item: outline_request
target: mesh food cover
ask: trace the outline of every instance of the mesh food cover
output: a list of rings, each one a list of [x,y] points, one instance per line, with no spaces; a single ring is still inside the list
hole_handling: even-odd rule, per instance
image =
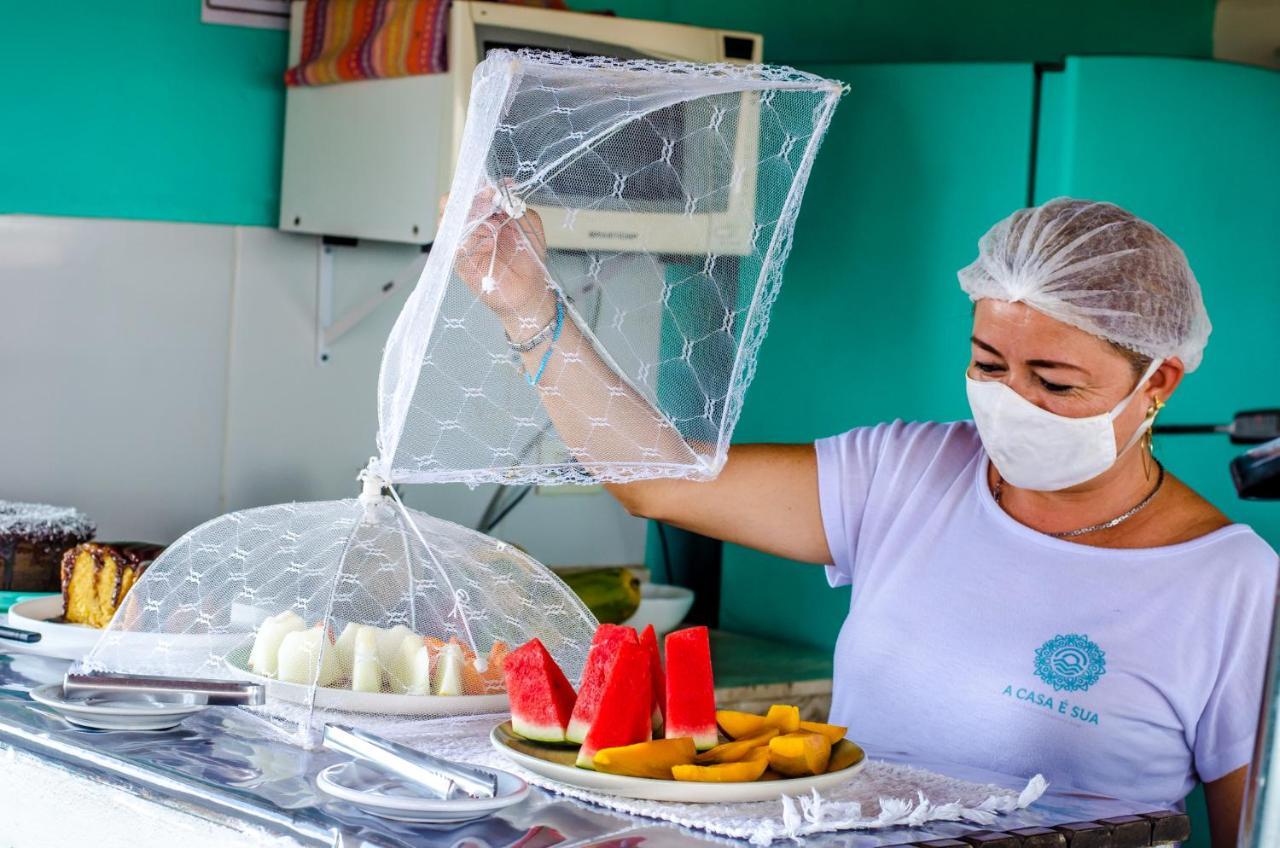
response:
[[[572,680],[579,677],[597,623],[576,596],[552,572],[508,544],[404,507],[394,484],[437,481],[580,482],[662,476],[712,477],[721,467],[778,286],[806,178],[842,87],[836,83],[784,68],[630,62],[495,50],[477,69],[455,180],[431,256],[389,339],[381,369],[378,447],[358,499],[265,507],[225,515],[193,530],[165,551],[144,573],[83,665],[89,670],[265,681],[269,702],[257,712],[308,745],[334,717],[394,735],[401,717],[501,711],[506,706],[502,666],[506,652],[537,636]]]
[[[838,83],[785,68],[621,61],[540,53],[492,51],[475,73],[461,157],[437,239],[418,286],[389,338],[380,379],[380,476],[403,482],[595,482],[666,476],[708,479],[720,471],[777,291],[810,167],[842,90]]]
[[[363,716],[363,722],[393,736],[400,718],[499,711],[506,707],[502,671],[504,654],[536,635],[573,678],[580,674],[597,623],[585,606],[552,572],[512,546],[466,528],[405,508],[395,495],[381,495],[379,482],[370,480],[359,499],[271,506],[227,514],[192,530],[167,549],[139,580],[82,666],[89,670],[214,679],[255,679],[268,684],[268,704],[259,713],[303,744],[312,744],[325,721]]]

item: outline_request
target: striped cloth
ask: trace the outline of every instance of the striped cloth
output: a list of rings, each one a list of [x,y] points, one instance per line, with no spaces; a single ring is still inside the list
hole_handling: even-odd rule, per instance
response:
[[[300,62],[284,72],[287,86],[317,86],[359,80],[437,73],[447,70],[446,29],[450,0],[309,0],[305,3]],[[564,9],[563,0],[517,0],[517,4]]]

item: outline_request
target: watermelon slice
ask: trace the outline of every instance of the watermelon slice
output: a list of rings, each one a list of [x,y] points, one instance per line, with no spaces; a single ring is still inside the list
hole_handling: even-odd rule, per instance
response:
[[[652,687],[652,727],[655,734],[659,734],[663,726],[665,709],[665,683],[664,672],[655,629],[650,623],[640,635],[639,643],[650,656],[650,676]]]
[[[577,766],[594,770],[594,754],[602,749],[629,745],[650,740],[652,735],[650,706],[651,702],[650,659],[647,651],[634,641],[624,642],[617,647],[614,663],[610,666],[594,718],[579,750]]]
[[[566,740],[578,743],[584,742],[597,710],[603,693],[609,670],[616,659],[619,648],[624,644],[639,645],[636,633],[632,628],[619,625],[601,624],[594,635],[592,645],[589,650],[577,698],[566,733]]]
[[[716,708],[708,629],[704,627],[693,627],[667,634],[665,642],[666,666],[666,691],[665,738],[692,737],[698,751],[708,750],[717,744]]]
[[[575,699],[574,690],[565,675],[537,637],[533,638],[523,646],[507,655],[504,664],[504,672],[511,709],[513,730],[516,734],[532,740],[544,742],[561,742],[565,740],[565,730],[572,712]]]

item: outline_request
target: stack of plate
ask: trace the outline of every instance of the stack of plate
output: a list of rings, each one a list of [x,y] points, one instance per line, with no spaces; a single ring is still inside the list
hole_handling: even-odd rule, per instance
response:
[[[434,796],[418,785],[357,761],[347,761],[330,766],[317,774],[317,787],[332,797],[351,803],[367,813],[385,818],[414,823],[455,824],[481,818],[522,801],[529,792],[527,783],[515,775],[499,770],[490,770],[497,779],[497,792],[494,798],[461,798],[443,799]]]

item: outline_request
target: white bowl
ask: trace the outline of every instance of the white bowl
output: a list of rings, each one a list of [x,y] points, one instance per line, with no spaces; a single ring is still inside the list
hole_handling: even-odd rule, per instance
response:
[[[644,583],[641,587],[641,602],[635,613],[624,624],[641,631],[651,623],[660,636],[675,629],[684,619],[693,604],[694,594],[692,590],[681,587],[658,584]]]

